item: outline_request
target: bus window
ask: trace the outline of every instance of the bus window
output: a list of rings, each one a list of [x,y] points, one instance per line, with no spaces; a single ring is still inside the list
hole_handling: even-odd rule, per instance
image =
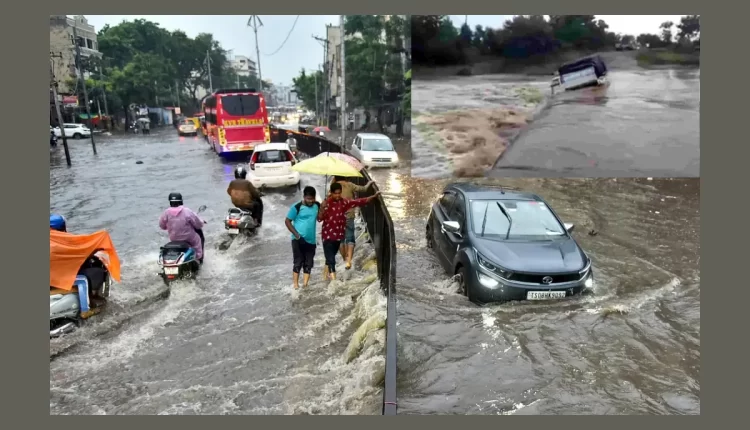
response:
[[[223,109],[226,114],[230,116],[252,116],[256,114],[260,108],[260,97],[257,95],[248,94],[246,95],[224,95],[221,100]]]

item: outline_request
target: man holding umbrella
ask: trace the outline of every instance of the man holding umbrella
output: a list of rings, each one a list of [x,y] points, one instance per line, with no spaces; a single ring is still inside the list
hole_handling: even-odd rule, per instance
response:
[[[342,197],[342,185],[337,182],[333,182],[330,186],[330,192],[326,199],[321,204],[318,215],[318,220],[323,222],[321,235],[326,263],[324,270],[324,278],[332,280],[336,280],[335,259],[336,255],[339,251],[341,243],[345,238],[346,218],[346,212],[355,207],[360,207],[364,206],[376,198],[380,193],[379,191],[370,197],[357,199],[347,199]]]
[[[351,208],[346,213],[346,224],[345,231],[344,246],[340,248],[341,255],[346,264],[345,267],[347,271],[352,267],[352,261],[355,244],[355,228],[354,224],[355,216],[355,209]],[[334,176],[332,183],[339,183],[342,187],[342,198],[350,200],[354,199],[354,193],[365,192],[373,185],[373,181],[368,182],[365,186],[360,186],[348,181],[344,176]]]

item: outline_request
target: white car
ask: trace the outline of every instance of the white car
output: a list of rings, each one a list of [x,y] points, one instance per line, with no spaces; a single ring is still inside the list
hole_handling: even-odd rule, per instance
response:
[[[359,133],[353,141],[351,151],[350,151],[358,160],[364,164],[366,168],[379,167],[396,167],[399,163],[399,159],[392,142],[388,136],[377,133]]]
[[[88,137],[91,135],[91,130],[83,124],[69,123],[64,123],[65,134],[66,138],[74,138],[78,139]],[[59,127],[55,127],[54,132],[56,137],[61,137],[61,132]]]
[[[300,180],[300,176],[299,172],[292,170],[292,166],[298,161],[291,150],[289,145],[285,143],[268,143],[255,146],[250,162],[250,171],[247,179],[257,188],[264,186],[270,188],[293,186],[299,186]]]

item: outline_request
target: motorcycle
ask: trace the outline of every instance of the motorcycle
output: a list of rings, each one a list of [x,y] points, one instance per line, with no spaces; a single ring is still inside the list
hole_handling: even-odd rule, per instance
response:
[[[199,270],[201,265],[197,258],[197,253],[187,242],[179,241],[172,241],[160,247],[158,262],[161,269],[159,275],[163,279],[164,283],[168,285],[173,281],[180,279],[195,279],[196,275]],[[197,213],[199,214],[205,210],[206,206],[202,204]]]
[[[119,261],[108,234],[103,231],[87,235],[75,235],[53,231],[51,235],[50,259],[51,284],[63,285],[58,281],[75,276],[70,289],[50,285],[50,338],[73,332],[86,320],[102,311],[106,305],[114,279],[119,280]],[[71,263],[69,254],[72,250],[87,252],[82,250],[95,241],[107,247],[95,249],[76,271],[76,261]],[[53,243],[64,243],[64,246],[54,246]],[[81,245],[82,241],[89,241],[89,243]],[[113,269],[113,259],[116,263]]]
[[[249,236],[254,234],[258,226],[250,211],[238,208],[230,208],[227,212],[224,223],[226,229],[230,235],[235,236],[242,234]]]

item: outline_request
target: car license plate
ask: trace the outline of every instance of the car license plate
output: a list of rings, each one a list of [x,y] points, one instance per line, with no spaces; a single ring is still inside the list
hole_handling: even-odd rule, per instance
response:
[[[164,267],[164,273],[167,275],[177,275],[179,272],[179,267]]]
[[[239,229],[237,228],[232,228],[228,229],[229,234],[239,234]]]
[[[565,291],[531,291],[527,293],[527,300],[546,300],[563,298],[567,295]]]

